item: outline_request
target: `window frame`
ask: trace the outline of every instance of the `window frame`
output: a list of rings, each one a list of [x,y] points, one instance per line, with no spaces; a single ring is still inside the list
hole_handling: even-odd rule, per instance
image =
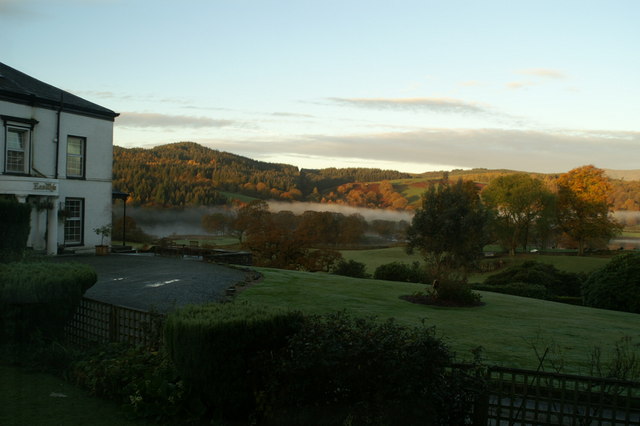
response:
[[[85,199],[76,197],[67,197],[65,200],[64,209],[65,213],[63,235],[64,246],[80,246],[84,244],[85,210]],[[78,210],[78,215],[70,216],[73,210],[70,205],[70,203],[79,203],[79,207],[74,210]],[[78,238],[69,238],[71,231],[71,224],[74,223],[73,228],[74,231],[72,236]]]
[[[66,156],[66,177],[69,179],[86,179],[86,149],[87,141],[86,137],[77,136],[71,135],[67,135]],[[81,167],[80,174],[69,174],[69,158],[80,158],[80,169]],[[69,144],[72,139],[80,141],[81,153],[79,154],[71,154],[69,151]]]
[[[30,127],[5,123],[4,142],[4,161],[3,168],[5,174],[24,175],[28,175],[30,168],[30,157],[32,128]],[[24,135],[23,141],[24,145],[22,151],[14,149],[10,149],[9,142],[9,133],[15,133]],[[20,170],[14,169],[10,169],[9,154],[11,152],[22,152],[22,166]]]

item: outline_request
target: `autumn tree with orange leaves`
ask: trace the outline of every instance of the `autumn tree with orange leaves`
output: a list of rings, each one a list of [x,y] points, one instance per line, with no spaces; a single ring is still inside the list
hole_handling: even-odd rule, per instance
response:
[[[612,188],[611,184],[605,175],[603,170],[597,168],[592,165],[587,165],[572,170],[559,176],[557,180],[558,194],[558,221],[563,231],[570,237],[575,240],[578,246],[578,255],[584,255],[586,247],[608,240],[620,232],[621,227],[609,214],[609,205],[608,198]]]

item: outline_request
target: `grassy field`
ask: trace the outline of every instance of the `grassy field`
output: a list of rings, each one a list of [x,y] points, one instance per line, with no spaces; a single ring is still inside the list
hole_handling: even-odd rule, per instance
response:
[[[84,391],[56,377],[46,374],[30,372],[18,368],[0,365],[0,425],[7,426],[21,426],[28,425],[49,426],[72,425],[113,426],[128,426],[149,424],[145,422],[128,420],[124,413],[116,403],[89,397]]]
[[[571,272],[584,272],[588,273],[605,265],[609,260],[608,258],[598,257],[588,257],[532,254],[522,254],[512,258],[508,257],[500,258],[509,265],[513,265],[521,263],[528,260],[535,260],[540,262],[552,264],[559,269]],[[391,247],[393,248],[366,250],[347,250],[341,251],[344,258],[348,260],[354,260],[365,264],[369,273],[372,274],[378,266],[396,261],[410,264],[415,261],[421,261],[420,255],[416,254],[410,255],[406,254],[404,247]],[[470,282],[481,282],[488,274],[473,274],[469,277]]]
[[[640,340],[640,315],[603,310],[480,291],[485,306],[471,308],[445,308],[413,304],[398,298],[424,289],[425,285],[359,279],[316,273],[310,273],[258,268],[264,275],[264,281],[241,292],[237,299],[273,306],[298,309],[311,313],[321,313],[343,309],[361,315],[373,315],[383,318],[395,318],[398,322],[408,325],[424,324],[435,327],[437,333],[445,339],[461,358],[468,358],[471,349],[483,345],[488,363],[514,367],[537,368],[537,362],[533,345],[542,353],[547,346],[551,349],[547,359],[563,360],[566,365],[565,372],[586,374],[590,354],[596,344],[601,346],[605,354],[624,336],[631,336],[637,344]],[[558,260],[575,269],[577,263]]]

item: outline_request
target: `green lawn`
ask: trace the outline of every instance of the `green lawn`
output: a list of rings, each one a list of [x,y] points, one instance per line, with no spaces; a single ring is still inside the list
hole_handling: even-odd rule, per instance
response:
[[[47,374],[30,372],[19,368],[0,365],[0,426],[22,426],[26,425],[49,426],[86,425],[99,426],[142,425],[148,423],[128,420],[123,412],[116,403],[90,397],[82,390],[58,378]]]
[[[484,347],[487,361],[500,365],[536,369],[537,361],[531,345],[535,343],[541,353],[547,345],[553,347],[548,358],[563,358],[566,362],[566,372],[585,373],[590,353],[595,345],[600,345],[606,354],[618,340],[625,336],[633,337],[637,344],[640,339],[640,315],[596,309],[480,291],[486,306],[471,308],[442,308],[409,303],[398,297],[425,289],[424,285],[349,278],[318,273],[310,273],[261,268],[256,268],[265,275],[264,281],[240,293],[238,299],[266,305],[298,309],[311,313],[320,313],[343,309],[361,315],[375,315],[381,318],[394,318],[402,324],[417,325],[424,321],[426,325],[436,327],[437,334],[444,337],[461,358],[468,357],[470,350],[480,345]]]
[[[527,260],[533,260],[554,265],[556,268],[570,272],[584,272],[588,273],[605,265],[609,260],[609,258],[566,255],[521,254],[512,258],[507,256],[500,258],[509,265],[513,265],[521,263]],[[410,264],[415,261],[421,261],[420,255],[415,253],[411,255],[406,254],[405,247],[390,247],[392,248],[365,250],[346,250],[340,251],[346,260],[354,260],[365,264],[367,268],[367,273],[373,274],[376,268],[380,265],[396,261]],[[481,282],[488,274],[473,274],[469,277],[470,282]]]

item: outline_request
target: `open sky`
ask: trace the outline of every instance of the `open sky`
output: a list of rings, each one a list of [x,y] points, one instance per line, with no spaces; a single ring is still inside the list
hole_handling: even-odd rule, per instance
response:
[[[187,140],[256,159],[311,168],[334,167],[375,167],[413,172],[477,167],[560,173],[585,164],[614,169],[640,169],[640,0],[466,0],[69,0],[0,0],[0,61],[23,72],[120,113],[115,123],[114,144],[125,147],[147,147]]]

